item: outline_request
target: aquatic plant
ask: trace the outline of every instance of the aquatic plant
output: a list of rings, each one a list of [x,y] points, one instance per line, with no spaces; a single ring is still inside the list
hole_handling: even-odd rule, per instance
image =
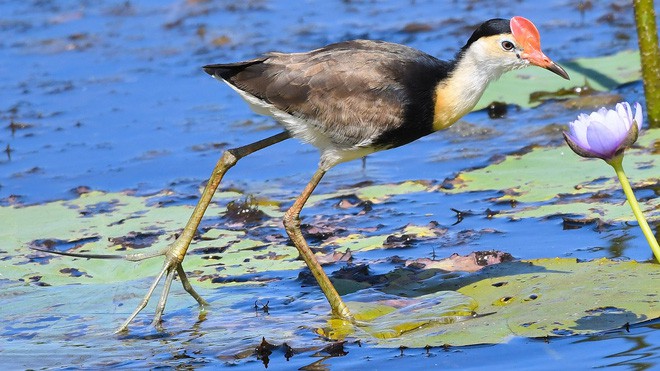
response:
[[[637,220],[656,258],[660,263],[660,248],[640,208],[623,168],[622,162],[625,149],[629,147],[636,142],[643,123],[643,114],[641,105],[636,102],[634,116],[629,103],[624,102],[617,104],[614,110],[601,109],[588,115],[580,114],[577,119],[569,124],[569,131],[563,133],[567,143],[574,152],[583,157],[592,158],[600,158],[613,167],[622,186],[623,190]]]

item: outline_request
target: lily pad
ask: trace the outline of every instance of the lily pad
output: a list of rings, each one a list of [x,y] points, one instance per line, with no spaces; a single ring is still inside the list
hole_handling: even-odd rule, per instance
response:
[[[0,262],[1,277],[15,282],[26,281],[35,276],[40,277],[41,284],[54,285],[77,283],[99,284],[131,280],[141,272],[157,272],[162,264],[162,259],[152,259],[134,263],[116,260],[57,257],[30,250],[30,246],[51,248],[80,253],[122,256],[126,254],[150,253],[164,249],[181,229],[192,211],[192,207],[187,205],[151,206],[151,199],[160,196],[138,197],[123,193],[90,192],[70,201],[57,201],[38,205],[0,207],[0,219],[8,222],[0,224],[0,238],[3,242],[4,257]],[[192,246],[186,260],[186,268],[194,272],[192,276],[209,285],[221,271],[223,276],[241,275],[253,271],[263,271],[301,268],[302,263],[294,261],[298,253],[293,247],[283,246],[277,252],[291,258],[282,262],[279,256],[271,256],[263,252],[264,242],[250,239],[241,231],[213,228],[209,228]],[[206,215],[222,215],[225,209],[217,204],[211,203]],[[259,209],[267,215],[277,215],[280,211],[262,204]],[[127,236],[139,235],[150,237],[141,239],[139,243],[127,243]],[[225,249],[230,250],[220,256],[212,253]],[[265,222],[276,225],[277,221],[270,220]],[[70,272],[76,272],[74,278]]]
[[[504,263],[488,266],[478,273],[454,278],[439,274],[428,277],[428,272],[415,273],[398,270],[391,273],[383,290],[384,294],[377,302],[373,296],[369,302],[348,303],[355,313],[360,324],[356,327],[342,320],[332,320],[319,333],[335,339],[355,336],[381,347],[413,347],[486,344],[505,342],[513,337],[549,337],[597,333],[660,317],[660,297],[657,290],[660,279],[660,266],[655,264],[602,259],[586,262],[556,258]]]
[[[328,337],[339,339],[350,336],[385,347],[440,345],[446,344],[461,345],[503,342],[513,336],[535,337],[593,333],[659,317],[657,288],[660,272],[657,265],[603,260],[581,263],[573,259],[546,259],[492,265],[475,274],[449,274],[439,269],[394,269],[375,285],[358,282],[354,286],[360,290],[347,296],[367,301],[349,304],[363,325],[357,327],[340,321],[333,321],[319,332]],[[54,257],[30,252],[28,245],[47,240],[79,252],[106,253],[127,248],[107,237],[125,236],[134,231],[149,231],[148,246],[143,249],[158,249],[164,247],[190,211],[190,206],[147,207],[150,198],[118,193],[94,192],[74,200],[53,202],[41,205],[0,208],[0,217],[12,221],[0,227],[5,254],[0,262],[4,288],[8,295],[41,285],[58,286],[76,283],[98,288],[123,282],[136,282],[135,278],[149,271],[156,272],[162,263],[161,259],[147,260],[136,265],[125,261]],[[269,249],[263,241],[253,240],[243,232],[209,228],[192,247],[184,265],[200,290],[216,288],[219,281],[228,290],[231,284],[277,279],[277,272],[299,269],[303,266],[294,247],[276,244]],[[407,226],[401,231],[431,236],[443,231],[430,228]],[[277,323],[284,323],[290,329],[290,322],[271,323],[271,331],[287,331]],[[258,336],[246,326],[241,336]],[[213,204],[208,212],[221,213],[221,207]],[[289,333],[286,337],[294,341],[300,336]],[[223,307],[235,301],[227,297]],[[318,306],[323,300],[319,294],[315,302]],[[25,228],[34,225],[43,225],[43,228]],[[263,279],[255,279],[255,274],[264,275]],[[74,290],[89,291],[78,287]]]
[[[571,80],[566,80],[556,76],[544,69],[533,67],[507,73],[499,80],[491,84],[484,94],[475,108],[480,109],[484,108],[494,101],[499,101],[526,107],[532,107],[538,105],[540,101],[530,101],[530,95],[539,91],[554,91],[587,85],[597,91],[608,91],[623,84],[641,79],[640,57],[638,51],[625,51],[610,56],[595,58],[581,58],[568,62],[560,62],[561,66],[569,73]]]
[[[343,189],[332,193],[324,194],[314,194],[308,199],[308,204],[312,204],[324,200],[353,194],[363,201],[369,201],[375,203],[380,203],[385,201],[393,196],[417,192],[427,191],[431,188],[429,182],[418,180],[420,181],[406,181],[395,184],[383,184],[364,186],[357,186]]]
[[[0,224],[0,238],[4,255],[0,262],[0,277],[19,284],[38,276],[41,285],[61,285],[74,283],[101,284],[133,280],[141,272],[159,272],[163,259],[156,258],[133,263],[117,260],[58,257],[34,251],[29,247],[48,248],[79,253],[122,256],[128,254],[151,253],[163,250],[172,242],[192,212],[192,206],[154,202],[164,196],[160,194],[143,197],[122,193],[109,193],[94,191],[80,195],[77,199],[26,206],[0,206],[0,220],[8,221]],[[243,230],[227,229],[222,222],[203,229],[199,239],[192,243],[184,264],[192,279],[202,286],[212,287],[218,281],[225,283],[240,283],[246,281],[241,276],[253,274],[272,276],[275,272],[300,269],[304,266],[295,247],[286,245],[286,241],[267,242],[250,238]],[[363,189],[350,189],[331,194],[319,195],[315,201],[337,197],[346,194],[357,194],[362,199],[377,203],[386,200],[394,195],[427,190],[428,184],[410,181],[397,184],[370,186]],[[280,218],[282,213],[277,203],[259,199],[254,205],[267,219],[260,221],[259,227],[282,228]],[[347,242],[346,247],[357,250],[367,247],[381,247],[387,236],[377,236],[370,239],[359,237],[355,246]],[[225,214],[226,209],[217,203],[212,203],[206,213],[207,219]],[[216,193],[215,201],[234,200],[241,196],[235,192]]]
[[[541,217],[559,214],[576,214],[608,221],[629,221],[635,219],[628,206],[622,205],[624,197],[610,197],[615,192],[620,192],[620,185],[612,168],[601,160],[583,159],[572,153],[567,146],[555,148],[534,148],[531,152],[521,155],[509,155],[504,161],[479,169],[462,172],[456,178],[454,183],[455,187],[447,192],[499,191],[500,195],[494,201],[517,201],[516,208],[500,212],[497,216],[519,217]],[[658,187],[658,169],[657,154],[653,153],[654,143],[660,142],[660,130],[652,129],[644,132],[639,138],[638,147],[628,150],[624,158],[624,168],[634,188]],[[639,202],[646,216],[652,221],[660,216],[660,199],[654,197]]]

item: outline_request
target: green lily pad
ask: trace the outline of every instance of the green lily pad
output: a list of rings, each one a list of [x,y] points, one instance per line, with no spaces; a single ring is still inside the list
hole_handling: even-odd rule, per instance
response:
[[[476,110],[486,108],[492,101],[499,101],[526,107],[532,107],[541,103],[530,101],[530,95],[540,90],[549,92],[587,85],[598,91],[608,91],[623,84],[641,79],[640,56],[638,51],[625,51],[610,56],[595,58],[582,58],[567,62],[561,62],[560,65],[569,73],[571,80],[566,80],[546,70],[536,67],[531,67],[507,73],[498,80],[490,85],[476,106]]]
[[[597,333],[660,317],[660,299],[657,288],[660,283],[660,268],[657,264],[614,261],[603,259],[587,262],[578,262],[574,259],[541,259],[506,263],[489,266],[478,273],[450,279],[439,273],[428,278],[428,272],[421,273],[421,280],[415,273],[396,271],[391,273],[383,292],[394,294],[377,302],[372,297],[369,303],[347,303],[356,314],[360,325],[354,326],[339,320],[331,320],[326,328],[318,330],[322,334],[337,339],[353,335],[381,347],[423,347],[427,346],[488,344],[505,342],[512,337],[547,337]],[[403,299],[403,292],[409,298]]]
[[[101,284],[132,280],[138,276],[138,272],[159,272],[163,259],[157,258],[134,263],[118,260],[75,258],[55,256],[33,251],[28,247],[51,248],[87,254],[120,255],[162,251],[172,242],[192,212],[192,205],[161,205],[156,201],[165,194],[140,197],[124,193],[109,193],[94,191],[67,201],[58,201],[37,205],[0,207],[0,220],[8,221],[0,224],[0,238],[3,242],[2,251],[6,254],[0,262],[0,277],[15,282],[20,282],[38,279],[42,284],[61,285],[74,283]],[[212,227],[207,229],[191,246],[184,264],[192,279],[201,285],[211,287],[218,281],[228,283],[245,281],[236,277],[248,274],[269,274],[273,272],[300,269],[304,266],[295,247],[280,243],[266,242],[249,238],[243,231]],[[344,190],[336,193],[316,196],[316,201],[355,193],[362,199],[380,203],[394,195],[428,190],[429,186],[422,182],[409,181],[398,184],[380,185]],[[281,228],[281,211],[277,203],[258,199],[258,209],[271,218],[260,225]],[[382,247],[385,236],[378,236],[371,239],[360,238],[355,246],[346,244],[354,250],[359,250],[373,242],[375,247]],[[226,209],[213,202],[206,212],[206,216],[223,215]],[[242,196],[235,192],[216,193],[215,200],[234,200]]]
[[[367,302],[349,304],[363,325],[356,327],[336,320],[319,332],[334,338],[357,336],[364,341],[385,347],[439,345],[445,344],[460,345],[502,342],[513,336],[535,337],[593,333],[659,317],[657,287],[660,271],[658,265],[601,260],[580,264],[573,259],[546,259],[492,265],[475,274],[447,275],[436,269],[417,270],[396,269],[387,275],[377,290],[359,282],[354,285],[358,291],[351,295]],[[76,283],[99,289],[129,281],[132,285],[147,272],[158,272],[163,259],[152,259],[136,264],[119,260],[104,260],[46,256],[30,251],[27,247],[49,240],[56,245],[74,245],[73,250],[80,252],[122,254],[127,247],[116,238],[140,231],[150,232],[146,249],[160,249],[166,246],[190,211],[190,206],[148,207],[150,197],[138,197],[120,193],[93,192],[77,199],[30,206],[0,208],[0,218],[11,221],[0,226],[5,256],[0,260],[3,288],[7,296],[36,290],[34,283],[51,286],[52,293],[69,284]],[[185,267],[201,291],[217,287],[218,279],[228,291],[232,283],[243,284],[240,280],[232,281],[231,277],[253,273],[271,275],[275,272],[302,268],[294,247],[276,244],[268,250],[263,242],[246,237],[245,232],[210,228],[195,242],[185,262]],[[442,232],[431,228],[408,226],[401,231],[431,236]],[[290,327],[290,321],[269,323],[269,332],[286,332]],[[234,299],[223,296],[221,307],[230,306]],[[221,206],[211,204],[210,213],[222,213]],[[110,296],[99,294],[98,302],[112,302]],[[240,336],[258,336],[246,327]],[[190,300],[185,293],[177,292],[177,300]],[[124,315],[111,308],[113,321]],[[289,331],[287,338],[295,341],[301,336]],[[89,292],[79,286],[66,292]],[[324,301],[319,294],[315,306]],[[35,224],[44,228],[25,228]],[[132,247],[131,252],[143,250]]]
[[[352,251],[368,251],[382,248],[384,243],[389,235],[384,235],[370,236],[368,237],[361,234],[349,234],[349,235],[332,239],[329,241],[322,244],[321,247],[329,245],[340,246],[342,250],[345,249],[349,249]]]
[[[429,184],[427,182],[419,181],[407,181],[397,184],[391,184],[373,185],[357,189],[357,195],[361,200],[370,201],[377,203],[381,202],[393,196],[410,193],[425,191],[429,189]]]
[[[358,186],[344,189],[331,193],[325,194],[315,194],[311,195],[308,201],[310,205],[324,200],[353,194],[364,201],[370,201],[376,203],[380,203],[394,196],[404,194],[426,191],[430,190],[430,184],[425,181],[417,180],[419,181],[406,181],[395,184],[382,184],[366,186],[362,187]]]
[[[346,236],[338,237],[332,237],[323,242],[319,247],[333,246],[342,250],[347,249],[351,251],[367,251],[381,249],[387,246],[388,238],[407,236],[417,239],[434,238],[443,234],[447,231],[439,227],[411,225],[404,226],[400,233],[390,234],[383,234],[368,236],[357,233],[352,233]]]
[[[168,246],[190,215],[192,207],[187,205],[161,206],[150,205],[151,200],[160,196],[138,197],[122,193],[91,192],[73,200],[51,202],[39,205],[0,207],[0,219],[8,222],[0,224],[0,238],[3,242],[4,257],[0,262],[1,277],[16,282],[32,280],[37,276],[42,284],[57,285],[76,283],[97,284],[125,281],[135,279],[139,272],[157,272],[162,264],[162,257],[134,263],[118,260],[74,258],[55,256],[29,250],[30,246],[58,249],[82,253],[123,255],[159,251]],[[303,264],[295,260],[298,254],[295,248],[287,246],[278,247],[278,255],[267,255],[263,250],[264,242],[247,238],[244,232],[224,229],[210,228],[191,247],[185,266],[202,285],[212,285],[213,278],[241,275],[254,271],[267,272],[273,270],[299,269]],[[212,202],[206,215],[221,215],[225,212],[224,208]],[[263,205],[259,209],[268,215],[278,215],[280,210]],[[226,253],[214,255],[213,251],[225,250]],[[234,198],[235,194],[224,195]],[[266,223],[279,223],[275,220]]]
[[[626,221],[635,220],[629,206],[623,205],[620,198],[595,196],[611,194],[620,191],[621,187],[612,168],[603,161],[596,159],[583,159],[574,154],[566,145],[556,148],[536,148],[527,154],[507,156],[504,161],[479,169],[462,172],[455,179],[455,187],[447,193],[499,190],[500,196],[494,201],[517,201],[516,208],[502,211],[498,216],[521,217],[542,217],[559,214],[576,214],[608,221]],[[624,156],[624,168],[634,188],[655,187],[658,183],[658,155],[653,153],[654,143],[660,140],[660,130],[652,129],[643,132],[639,139],[637,148],[629,149]],[[660,215],[660,199],[653,197],[639,203],[648,220],[657,219]]]

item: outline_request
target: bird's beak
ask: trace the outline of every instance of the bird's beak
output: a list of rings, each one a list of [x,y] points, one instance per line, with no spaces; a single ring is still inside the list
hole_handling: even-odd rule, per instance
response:
[[[519,57],[526,60],[532,64],[546,69],[568,80],[570,79],[568,73],[560,66],[554,62],[541,51],[540,44],[540,36],[538,31],[532,22],[522,17],[516,16],[511,19],[510,26],[513,35],[516,41],[523,49]]]
[[[526,59],[532,64],[546,69],[568,80],[570,80],[568,73],[559,65],[554,62],[543,53],[539,50],[533,50],[530,52],[528,52],[526,50],[521,53],[521,58]]]

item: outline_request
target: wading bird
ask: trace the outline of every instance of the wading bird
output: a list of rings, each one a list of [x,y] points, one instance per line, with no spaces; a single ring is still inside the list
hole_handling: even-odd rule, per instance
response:
[[[351,320],[351,314],[313,254],[301,233],[299,214],[309,197],[326,172],[337,164],[362,157],[377,151],[398,147],[439,130],[447,128],[473,109],[489,83],[508,71],[534,65],[544,68],[566,79],[569,74],[540,51],[540,34],[532,22],[517,15],[509,20],[493,18],[480,25],[451,61],[444,61],[407,46],[380,41],[358,40],[341,42],[303,53],[268,53],[259,58],[237,63],[207,65],[203,69],[211,76],[226,83],[240,95],[255,112],[273,117],[285,129],[278,134],[244,146],[226,150],[217,163],[199,201],[181,235],[164,251],[150,256],[137,255],[122,258],[137,260],[165,254],[165,264],[140,304],[118,330],[122,332],[146,305],[160,280],[165,276],[164,288],[156,308],[153,325],[159,326],[173,278],[178,275],[184,287],[202,306],[207,304],[190,285],[182,266],[183,260],[204,213],[226,171],[247,155],[292,137],[315,146],[321,152],[318,168],[305,188],[284,216],[283,223],[287,233],[316,279],[330,305],[333,314]]]

